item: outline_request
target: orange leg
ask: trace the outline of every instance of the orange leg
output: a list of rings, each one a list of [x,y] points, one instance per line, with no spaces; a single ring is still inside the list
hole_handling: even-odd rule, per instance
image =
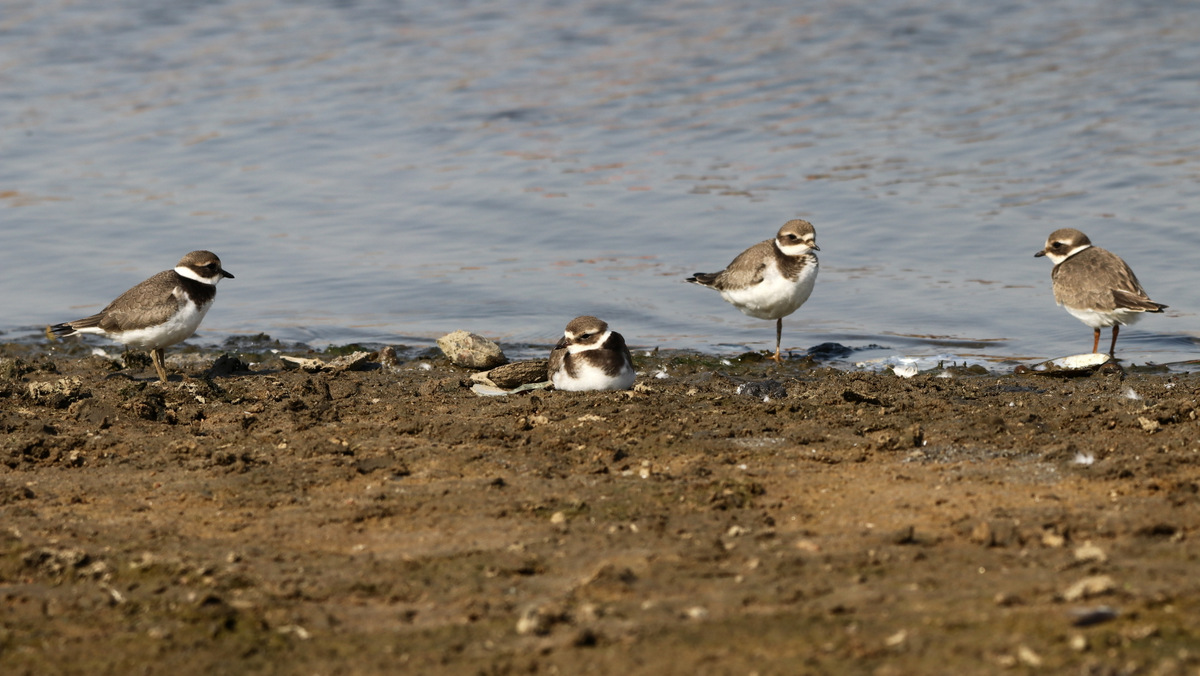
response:
[[[1112,328],[1112,338],[1110,348],[1110,356],[1115,358],[1115,346],[1117,341],[1119,330],[1119,324],[1114,324]]]
[[[1093,353],[1098,353],[1098,346],[1100,338],[1101,332],[1101,328],[1094,328],[1094,336]]]

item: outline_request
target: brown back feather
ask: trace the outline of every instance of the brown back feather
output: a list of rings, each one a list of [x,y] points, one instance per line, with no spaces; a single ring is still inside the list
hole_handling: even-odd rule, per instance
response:
[[[1118,256],[1104,249],[1092,246],[1074,255],[1055,266],[1052,271],[1052,276],[1055,298],[1058,303],[1069,307],[1094,309],[1108,311],[1120,308],[1156,312],[1167,306],[1151,301],[1130,267]]]

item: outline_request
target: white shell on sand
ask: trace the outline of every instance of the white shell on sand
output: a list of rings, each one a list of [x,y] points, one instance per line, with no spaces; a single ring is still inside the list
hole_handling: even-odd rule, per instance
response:
[[[1107,354],[1103,353],[1085,353],[1048,360],[1032,367],[1033,371],[1039,373],[1055,373],[1066,374],[1074,372],[1081,373],[1093,371],[1107,363],[1115,360]]]

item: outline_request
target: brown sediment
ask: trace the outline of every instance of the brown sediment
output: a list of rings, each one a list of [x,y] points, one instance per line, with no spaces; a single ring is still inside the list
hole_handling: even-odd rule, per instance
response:
[[[793,361],[780,365],[669,355],[637,358],[641,385],[633,392],[575,393],[543,391],[485,399],[470,392],[469,373],[438,360],[357,371],[284,371],[276,358],[225,358],[210,378],[211,359],[171,364],[172,382],[160,385],[145,368],[129,374],[96,357],[0,361],[0,665],[2,673],[642,673],[987,673],[1011,667],[1057,673],[1191,673],[1200,657],[1200,594],[1195,533],[1200,526],[1200,376],[1106,374],[1065,380],[1015,375],[915,376],[844,372]]]

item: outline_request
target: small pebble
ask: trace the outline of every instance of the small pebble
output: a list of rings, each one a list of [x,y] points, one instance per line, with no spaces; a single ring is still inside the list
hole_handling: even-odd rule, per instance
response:
[[[1066,538],[1060,534],[1049,531],[1044,531],[1041,538],[1043,546],[1054,548],[1060,548],[1066,545]]]
[[[1082,627],[1091,626],[1112,620],[1119,616],[1119,611],[1109,606],[1095,606],[1097,607],[1079,608],[1071,611],[1072,621],[1072,626]]]
[[[1084,578],[1067,588],[1062,594],[1062,598],[1069,602],[1082,600],[1110,593],[1116,589],[1116,581],[1109,575],[1098,575]]]
[[[1076,548],[1074,552],[1075,560],[1079,562],[1090,562],[1103,563],[1108,561],[1106,553],[1099,547],[1088,541]]]
[[[903,644],[906,640],[908,635],[906,630],[902,629],[885,639],[885,645],[889,647],[897,647]]]
[[[1043,664],[1043,660],[1040,655],[1027,646],[1021,645],[1017,651],[1017,657],[1020,662],[1030,667],[1039,667]]]
[[[401,364],[395,349],[391,346],[384,346],[379,353],[379,360],[380,364],[387,368],[396,368]]]

